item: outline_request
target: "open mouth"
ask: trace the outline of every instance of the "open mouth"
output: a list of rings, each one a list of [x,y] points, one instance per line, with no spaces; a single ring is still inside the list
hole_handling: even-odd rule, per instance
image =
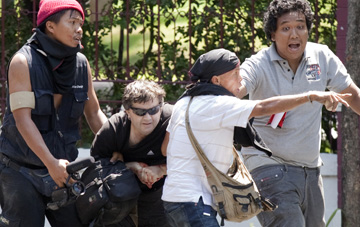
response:
[[[290,44],[288,45],[291,50],[298,50],[300,46],[300,44]]]

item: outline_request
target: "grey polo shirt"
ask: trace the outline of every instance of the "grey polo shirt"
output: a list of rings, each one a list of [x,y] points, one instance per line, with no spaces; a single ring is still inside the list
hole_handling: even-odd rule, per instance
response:
[[[325,45],[308,42],[303,57],[295,75],[289,66],[288,62],[278,55],[274,43],[269,47],[262,50],[244,61],[240,68],[240,73],[243,78],[243,83],[246,87],[250,100],[260,100],[275,96],[302,93],[309,91],[324,91],[328,89],[339,93],[350,85],[352,81],[345,67],[336,55]],[[282,128],[273,129],[270,125],[266,125],[270,116],[258,117],[254,120],[254,125],[266,143],[273,153],[273,158],[269,159],[261,154],[264,154],[254,148],[243,148],[242,153],[250,170],[264,164],[281,163],[287,163],[300,166],[315,167],[323,165],[319,155],[321,140],[321,116],[322,104],[315,102],[311,103],[309,102],[294,109],[287,112]]]

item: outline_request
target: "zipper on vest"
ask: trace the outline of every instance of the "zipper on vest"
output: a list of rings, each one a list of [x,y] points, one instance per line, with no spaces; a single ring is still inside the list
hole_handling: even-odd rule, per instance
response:
[[[63,135],[61,131],[59,129],[58,133],[61,138],[63,137]],[[58,122],[59,121],[59,117],[57,112],[56,114],[56,118]]]

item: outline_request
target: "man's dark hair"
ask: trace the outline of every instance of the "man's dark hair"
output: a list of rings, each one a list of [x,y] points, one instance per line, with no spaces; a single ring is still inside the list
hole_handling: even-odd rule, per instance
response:
[[[162,86],[153,81],[147,80],[136,80],[131,83],[130,83],[125,87],[124,92],[122,99],[123,105],[126,110],[130,109],[130,108],[133,104],[134,103],[144,103],[158,99],[159,102],[162,103],[164,102],[164,98],[166,94],[166,93]]]
[[[309,34],[312,27],[312,24],[314,16],[314,15],[309,2],[306,0],[273,0],[268,7],[266,12],[265,12],[263,21],[264,25],[264,30],[266,35],[269,40],[271,40],[271,34],[276,31],[277,27],[277,19],[283,15],[290,12],[299,12],[304,14],[306,19],[306,25],[309,32]]]
[[[61,18],[67,11],[68,10],[72,11],[71,12],[70,17],[72,14],[75,10],[76,9],[64,9],[66,10],[62,10],[50,16],[39,25],[38,28],[43,32],[45,32],[45,27],[47,26],[45,26],[47,21],[51,21],[55,23],[56,24],[58,24]]]

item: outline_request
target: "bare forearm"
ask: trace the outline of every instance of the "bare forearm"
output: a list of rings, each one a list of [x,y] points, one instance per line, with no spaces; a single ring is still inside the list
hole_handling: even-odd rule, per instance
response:
[[[128,168],[137,175],[140,175],[143,168],[143,166],[141,166],[139,162],[129,162],[125,163],[127,167]]]
[[[359,115],[360,115],[360,94],[359,94],[355,97],[353,97],[355,98],[348,101],[352,110]]]
[[[167,175],[167,168],[166,164],[162,164],[157,166],[160,168],[161,171],[161,174],[162,176]]]
[[[89,126],[93,133],[96,134],[100,129],[102,125],[106,122],[107,118],[105,114],[103,113],[101,109],[93,86],[91,74],[91,70],[88,63],[88,96],[89,100],[86,101],[84,111],[85,116]]]
[[[86,118],[87,121],[90,128],[95,135],[98,131],[99,131],[102,126],[106,121],[107,119],[104,113],[99,109],[98,110],[98,111],[94,113],[90,114],[85,114]]]
[[[339,102],[342,103],[348,107],[349,105],[344,99],[351,97],[352,93],[340,94],[332,92],[311,91],[306,93],[294,95],[278,96],[269,98],[258,102],[251,113],[250,118],[252,117],[268,115],[288,111],[302,104],[309,102],[318,102],[325,105],[326,109],[330,111],[335,111],[337,106]]]
[[[143,163],[135,162],[129,162],[125,163],[127,167],[135,173],[140,174],[144,167],[147,167],[147,165]],[[160,175],[166,175],[167,171],[167,169],[166,164],[159,164],[161,165],[155,165],[150,167],[153,168],[158,168],[157,174]]]
[[[258,116],[270,115],[276,113],[285,112],[294,108],[309,101],[307,94],[299,94],[297,95],[277,96],[262,100],[255,106],[253,110],[250,118]]]

